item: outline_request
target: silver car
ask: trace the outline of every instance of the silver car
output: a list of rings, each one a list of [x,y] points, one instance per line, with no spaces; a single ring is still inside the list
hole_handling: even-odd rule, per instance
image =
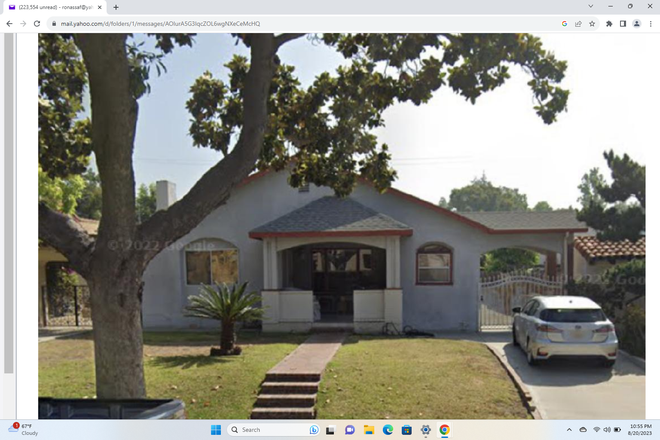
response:
[[[610,368],[615,364],[618,348],[618,342],[614,325],[605,315],[600,306],[590,299],[584,297],[568,296],[538,296],[531,299],[522,307],[514,307],[513,336],[513,344],[520,347],[526,354],[528,363],[533,366],[544,360],[559,357],[582,358],[596,358],[601,360],[604,366]]]

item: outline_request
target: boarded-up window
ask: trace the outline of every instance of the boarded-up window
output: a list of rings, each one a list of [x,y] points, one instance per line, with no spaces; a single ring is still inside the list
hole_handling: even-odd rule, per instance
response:
[[[215,251],[211,252],[211,271],[214,283],[220,283],[233,284],[238,282],[238,250],[222,250],[220,251]]]
[[[417,256],[417,284],[448,284],[452,283],[452,250],[446,246],[439,244],[429,244],[418,249]]]
[[[238,282],[238,251],[234,249],[227,250],[207,251],[189,251],[185,252],[186,260],[186,281],[188,285],[219,283],[223,283],[232,284]]]

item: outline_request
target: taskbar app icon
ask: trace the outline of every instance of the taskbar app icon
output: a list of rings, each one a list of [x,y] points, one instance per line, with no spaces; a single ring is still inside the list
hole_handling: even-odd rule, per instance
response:
[[[441,421],[437,422],[437,438],[440,438],[447,439],[452,437],[452,429],[451,422],[450,422]]]

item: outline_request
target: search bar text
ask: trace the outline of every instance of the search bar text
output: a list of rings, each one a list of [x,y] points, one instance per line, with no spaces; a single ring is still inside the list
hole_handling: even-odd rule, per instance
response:
[[[229,432],[230,436],[253,437],[281,436],[286,437],[313,436],[319,435],[320,430],[320,426],[312,423],[237,423],[229,425]]]

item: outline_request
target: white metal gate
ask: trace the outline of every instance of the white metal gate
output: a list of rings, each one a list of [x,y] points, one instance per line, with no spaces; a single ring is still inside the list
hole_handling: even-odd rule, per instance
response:
[[[506,330],[511,328],[513,319],[512,308],[517,307],[522,307],[529,298],[541,295],[547,296],[563,294],[563,283],[560,277],[551,277],[532,275],[525,272],[515,272],[481,278],[479,286],[479,325],[480,331],[489,330]]]

